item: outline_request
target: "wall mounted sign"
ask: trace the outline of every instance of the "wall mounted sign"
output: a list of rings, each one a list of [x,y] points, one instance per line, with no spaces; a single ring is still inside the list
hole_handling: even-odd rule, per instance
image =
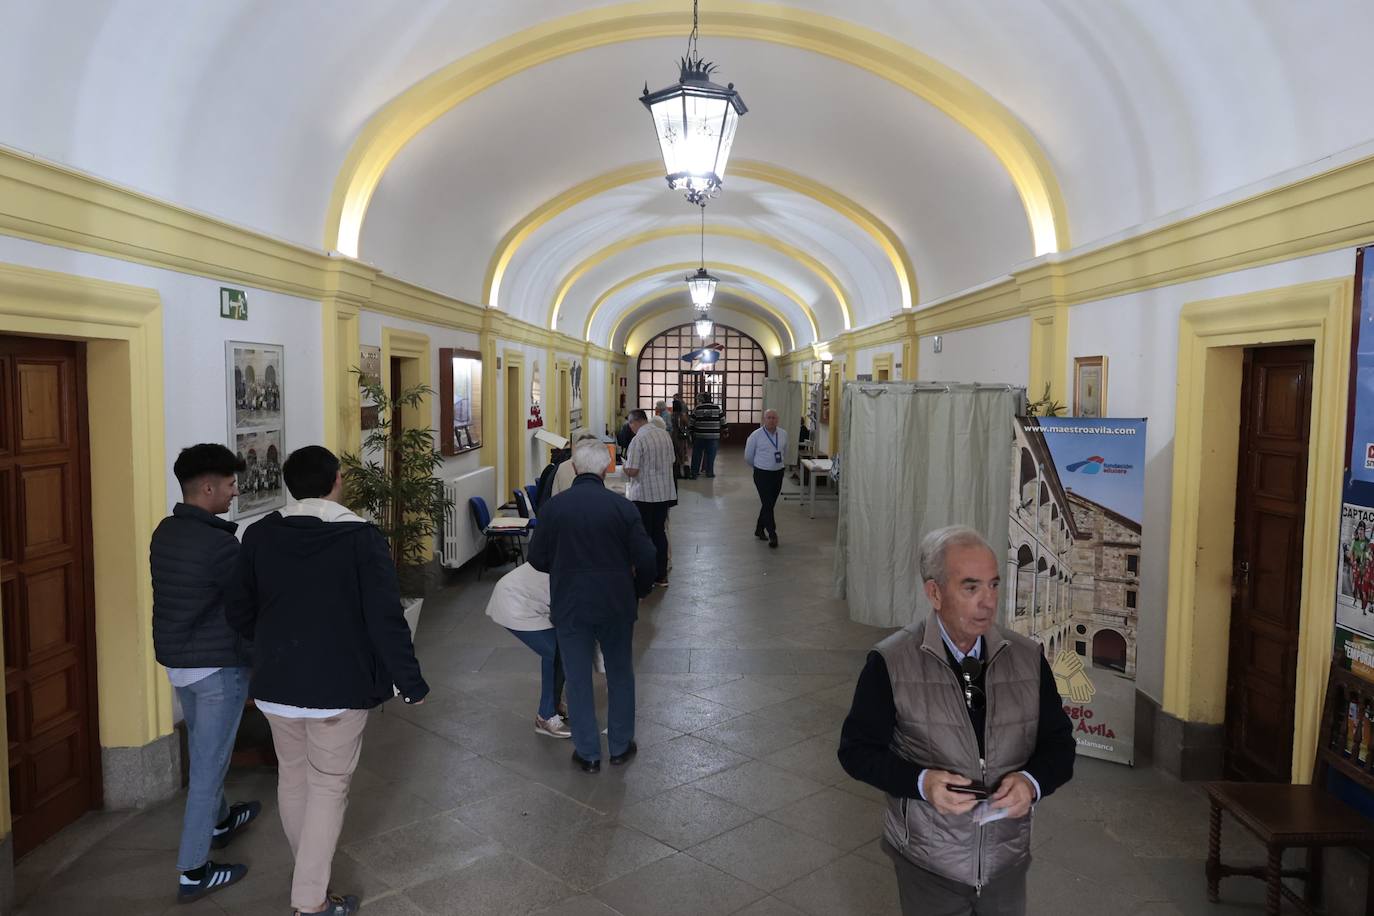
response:
[[[235,518],[261,514],[284,505],[286,501],[280,466],[285,459],[284,444],[284,348],[279,345],[228,341],[226,347],[227,396],[230,446],[246,464],[246,469],[238,475],[239,496],[235,501],[233,512]]]
[[[542,385],[540,380],[539,367],[536,361],[533,366],[531,377],[529,418],[527,422],[527,429],[535,429],[543,426],[542,409]]]
[[[248,309],[245,291],[231,288],[220,288],[220,317],[233,320],[248,320]]]
[[[380,346],[362,345],[360,349],[360,356],[358,368],[362,376],[362,380],[372,384],[381,384],[381,350]],[[379,410],[378,405],[373,403],[364,403],[360,406],[361,422],[361,429],[365,431],[376,428],[378,422]]]
[[[1095,418],[1103,416],[1106,406],[1107,360],[1105,356],[1075,357],[1073,415],[1077,417]]]

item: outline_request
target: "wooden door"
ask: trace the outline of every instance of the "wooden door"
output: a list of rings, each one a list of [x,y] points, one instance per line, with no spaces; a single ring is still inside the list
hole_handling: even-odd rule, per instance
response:
[[[0,600],[2,604],[10,790],[16,855],[22,855],[101,802],[99,751],[97,734],[93,589],[91,582],[90,499],[83,343],[0,336]]]
[[[1290,782],[1296,673],[1313,360],[1311,345],[1247,349],[1244,363],[1234,545],[1234,578],[1227,680],[1225,767],[1229,778],[1257,781]]]

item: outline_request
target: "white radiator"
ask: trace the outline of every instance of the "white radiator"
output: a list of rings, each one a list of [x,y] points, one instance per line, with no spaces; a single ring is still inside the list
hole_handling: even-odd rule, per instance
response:
[[[477,555],[484,546],[486,540],[473,522],[468,503],[469,497],[480,496],[485,500],[489,511],[494,515],[499,504],[496,499],[496,469],[491,467],[483,467],[478,470],[444,481],[445,494],[452,500],[453,506],[446,518],[443,530],[441,565],[451,568],[458,568]]]

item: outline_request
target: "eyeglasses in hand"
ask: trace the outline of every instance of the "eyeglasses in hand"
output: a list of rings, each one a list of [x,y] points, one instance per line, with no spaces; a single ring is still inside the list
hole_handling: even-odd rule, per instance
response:
[[[986,695],[982,688],[973,683],[982,677],[983,667],[980,659],[971,655],[966,655],[961,662],[961,671],[964,683],[964,695],[968,709],[973,712],[982,711],[986,704]]]

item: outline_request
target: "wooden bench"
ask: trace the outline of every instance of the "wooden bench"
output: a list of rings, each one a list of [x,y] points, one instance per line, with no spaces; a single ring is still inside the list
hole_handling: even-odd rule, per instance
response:
[[[1319,734],[1316,770],[1312,786],[1267,783],[1217,782],[1205,784],[1210,804],[1209,850],[1206,865],[1209,902],[1217,903],[1220,878],[1238,876],[1261,878],[1267,885],[1265,914],[1279,916],[1282,897],[1287,897],[1302,913],[1315,914],[1322,899],[1322,851],[1329,847],[1360,847],[1371,854],[1365,913],[1374,916],[1374,823],[1326,791],[1328,772],[1340,772],[1365,790],[1374,791],[1374,685],[1332,664]],[[1227,811],[1267,848],[1265,865],[1245,867],[1223,865],[1220,859],[1222,812]],[[1307,848],[1306,867],[1286,869],[1282,866],[1285,849]],[[1305,890],[1301,896],[1283,883],[1285,877],[1302,878]]]

